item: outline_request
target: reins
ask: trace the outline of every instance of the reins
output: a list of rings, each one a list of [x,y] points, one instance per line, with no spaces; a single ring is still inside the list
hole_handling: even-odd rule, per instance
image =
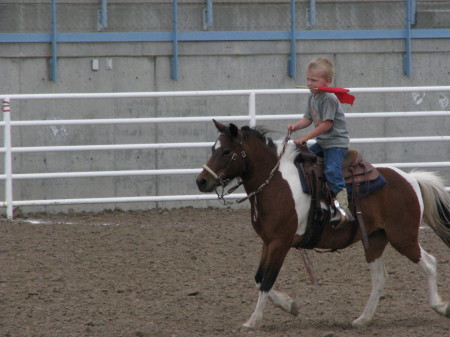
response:
[[[232,193],[244,183],[239,178],[237,184],[229,189],[225,193],[225,188],[231,180],[227,179],[223,179],[222,177],[217,176],[217,174],[204,164],[203,168],[214,177],[218,181],[221,188],[220,192],[218,191],[219,187],[218,185],[215,190],[218,197],[218,199],[222,201],[224,205],[238,204],[243,202],[249,199],[258,193],[266,186],[270,183],[270,181],[275,174],[280,165],[281,159],[284,154],[289,140],[291,135],[291,131],[289,131],[285,138],[283,142],[283,147],[278,157],[277,163],[272,169],[268,177],[257,189],[250,193],[246,197],[233,201],[228,201],[224,198]],[[227,166],[234,160],[236,159],[237,155],[234,153]],[[247,156],[243,150],[241,154],[244,159]]]

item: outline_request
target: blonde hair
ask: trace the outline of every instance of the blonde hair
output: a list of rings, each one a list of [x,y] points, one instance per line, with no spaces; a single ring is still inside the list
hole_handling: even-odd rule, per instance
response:
[[[307,71],[315,71],[317,70],[321,71],[324,77],[327,78],[333,79],[334,73],[334,66],[332,62],[332,61],[327,58],[323,57],[319,57],[314,59],[309,63],[307,67]]]

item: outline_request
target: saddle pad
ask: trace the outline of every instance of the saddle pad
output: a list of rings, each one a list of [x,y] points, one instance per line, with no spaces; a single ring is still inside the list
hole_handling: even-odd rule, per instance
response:
[[[386,180],[384,178],[380,173],[379,176],[375,179],[367,182],[363,182],[359,184],[359,198],[362,198],[382,187],[386,184]],[[353,188],[352,183],[347,183],[346,186],[349,196],[353,196]]]

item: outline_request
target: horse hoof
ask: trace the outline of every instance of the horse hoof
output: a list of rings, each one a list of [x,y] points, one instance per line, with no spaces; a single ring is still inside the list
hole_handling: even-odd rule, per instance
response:
[[[447,304],[443,303],[439,305],[433,306],[431,307],[439,314],[445,317],[450,318],[450,302],[445,303]]]
[[[243,328],[250,329],[255,329],[257,326],[258,325],[253,322],[250,322],[248,321],[242,325]]]
[[[370,323],[371,322],[370,320],[358,318],[352,322],[352,327],[360,329],[362,328],[366,328]]]
[[[291,307],[289,312],[294,316],[297,317],[299,312],[297,304],[293,301],[291,304]]]

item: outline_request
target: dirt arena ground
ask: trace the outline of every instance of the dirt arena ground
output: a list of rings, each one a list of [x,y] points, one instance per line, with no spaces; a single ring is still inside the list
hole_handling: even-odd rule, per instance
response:
[[[1,263],[0,286],[0,336],[78,337],[82,336],[123,337],[161,336],[166,337],[228,336],[261,337],[302,336],[334,337],[343,336],[388,336],[393,337],[450,336],[450,320],[438,315],[429,307],[425,277],[420,269],[389,247],[385,254],[389,280],[372,325],[364,330],[352,329],[350,324],[363,310],[371,289],[370,273],[362,255],[362,245],[358,244],[340,253],[309,252],[320,285],[311,285],[298,250],[291,251],[275,286],[296,298],[300,312],[298,317],[289,316],[269,303],[266,307],[263,325],[254,331],[241,328],[254,309],[257,299],[253,278],[258,263],[261,244],[250,224],[248,210],[182,208],[177,210],[157,210],[133,212],[112,211],[99,214],[35,215],[11,221],[0,220],[0,249]],[[443,297],[450,299],[450,249],[429,229],[421,229],[421,245],[439,261],[439,289]]]

